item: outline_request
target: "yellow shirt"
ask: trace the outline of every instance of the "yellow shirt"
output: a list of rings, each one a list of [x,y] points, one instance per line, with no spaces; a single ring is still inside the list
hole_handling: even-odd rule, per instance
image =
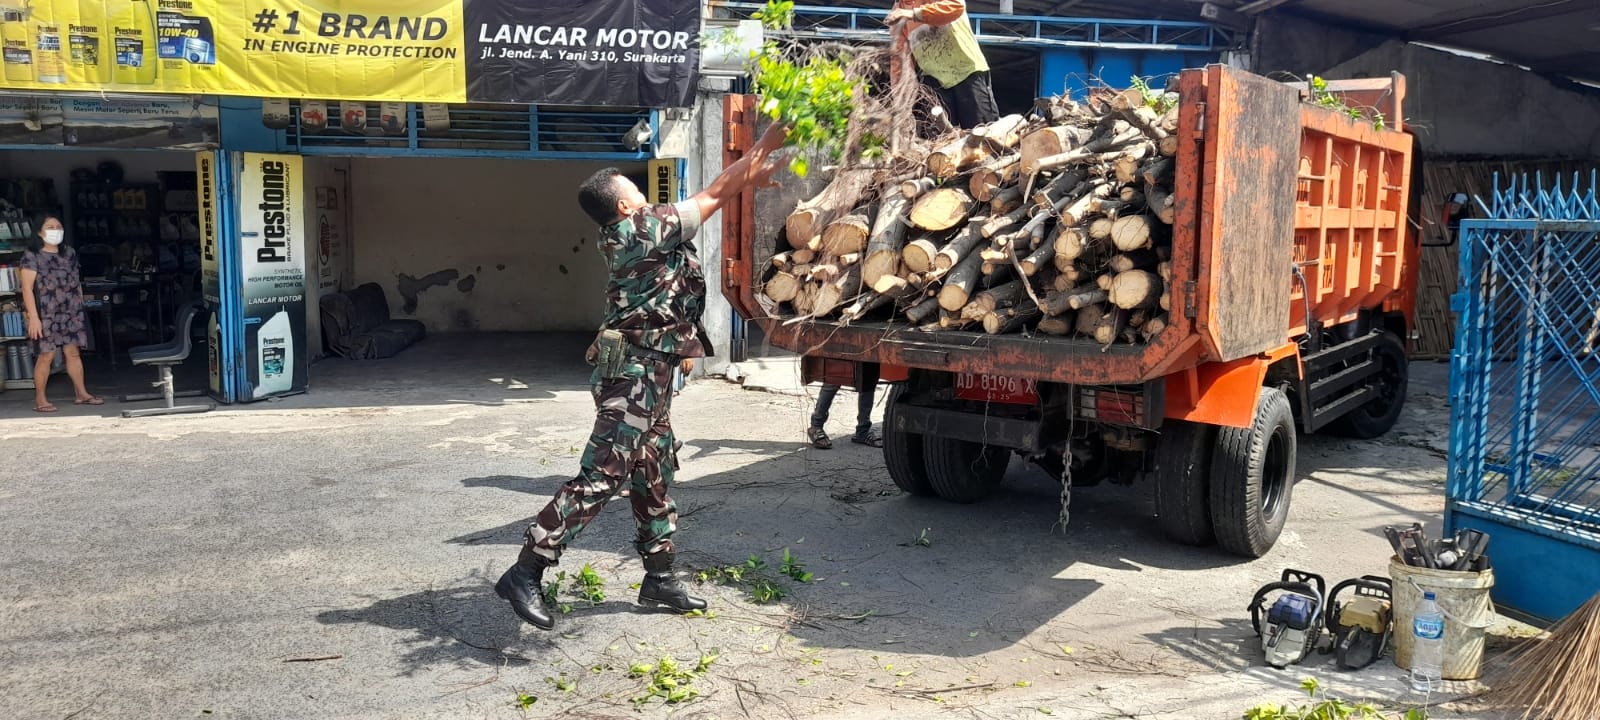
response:
[[[920,71],[931,77],[946,89],[953,87],[977,72],[988,72],[989,68],[964,10],[950,18],[944,13],[928,12],[932,5],[942,5],[946,3],[930,3],[924,6],[924,24],[911,31],[910,40],[912,54]]]

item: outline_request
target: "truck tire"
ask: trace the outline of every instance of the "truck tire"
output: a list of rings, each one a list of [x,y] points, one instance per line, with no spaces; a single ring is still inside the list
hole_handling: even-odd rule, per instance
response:
[[[987,497],[1004,477],[1012,452],[1004,448],[948,438],[924,437],[923,441],[925,461],[931,486],[935,494],[945,500],[958,503],[974,503]]]
[[[1297,442],[1295,422],[1291,406],[1284,392],[1276,388],[1263,388],[1258,395],[1252,426],[1246,429],[1219,427],[1211,465],[1209,498],[1212,523],[1219,546],[1228,552],[1248,557],[1260,557],[1270,550],[1280,534],[1287,520],[1295,476]]]
[[[924,437],[919,434],[896,431],[897,408],[904,389],[903,384],[895,383],[891,388],[887,398],[882,436],[884,461],[891,479],[900,490],[915,496],[930,496],[934,494],[924,457]]]
[[[1398,421],[1405,402],[1408,384],[1408,362],[1403,340],[1392,332],[1385,332],[1372,350],[1373,358],[1382,366],[1377,377],[1378,396],[1372,400],[1330,423],[1327,427],[1329,434],[1358,439],[1373,439],[1386,434]]]
[[[1210,476],[1213,452],[1217,437],[1217,427],[1209,425],[1182,421],[1169,420],[1163,423],[1155,454],[1155,502],[1158,526],[1169,539],[1182,544],[1194,546],[1208,546],[1216,541],[1210,507]]]

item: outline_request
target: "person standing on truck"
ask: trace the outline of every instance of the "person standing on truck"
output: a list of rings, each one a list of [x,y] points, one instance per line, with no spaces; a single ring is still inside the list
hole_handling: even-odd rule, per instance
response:
[[[579,188],[579,205],[601,227],[598,246],[609,268],[606,317],[600,335],[585,356],[596,368],[590,380],[598,414],[576,478],[564,484],[527,529],[524,545],[515,564],[500,577],[494,589],[523,620],[545,631],[553,628],[553,619],[542,595],[544,569],[557,564],[563,551],[628,483],[637,533],[635,545],[646,570],[638,598],[640,604],[666,607],[681,614],[707,607],[705,600],[691,596],[672,572],[677,511],[668,493],[677,465],[677,447],[669,417],[674,370],[688,371],[694,359],[712,350],[700,322],[706,303],[707,286],[692,242],[702,224],[744,191],[768,186],[781,163],[771,155],[782,145],[788,129],[774,123],[747,156],[726,168],[704,191],[676,205],[651,205],[635,184],[613,167],[598,171]]]
[[[996,121],[1000,117],[991,86],[990,69],[973,31],[964,0],[899,0],[885,20],[890,27],[895,51],[910,51],[923,81],[940,96],[950,120],[955,126],[970,130],[982,124]],[[898,75],[898,64],[891,66],[891,75]]]

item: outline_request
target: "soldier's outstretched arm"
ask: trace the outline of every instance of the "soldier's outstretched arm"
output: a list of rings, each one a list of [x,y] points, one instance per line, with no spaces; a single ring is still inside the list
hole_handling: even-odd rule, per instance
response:
[[[690,201],[699,209],[701,223],[710,219],[726,203],[747,189],[770,186],[772,177],[783,164],[773,155],[787,136],[787,127],[774,123],[764,134],[747,155],[728,167],[701,192],[691,197]]]

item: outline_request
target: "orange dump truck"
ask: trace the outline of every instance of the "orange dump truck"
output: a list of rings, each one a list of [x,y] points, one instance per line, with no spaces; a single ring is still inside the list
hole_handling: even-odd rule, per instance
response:
[[[768,316],[756,298],[757,282],[799,194],[776,189],[748,195],[724,217],[724,292],[743,317],[757,323],[771,344],[806,355],[807,379],[836,378],[849,386],[851,364],[878,363],[889,388],[883,430],[885,463],[895,485],[910,493],[969,503],[982,498],[998,483],[1015,455],[1074,486],[1151,477],[1160,529],[1176,541],[1257,557],[1271,548],[1287,519],[1295,475],[1297,430],[1373,438],[1391,429],[1404,402],[1419,249],[1407,218],[1412,195],[1413,138],[1399,128],[1404,78],[1332,82],[1327,90],[1353,107],[1378,109],[1387,126],[1302,102],[1306,89],[1219,66],[1181,72],[1176,88],[1180,102],[1169,327],[1145,344],[1108,347],[1075,338],[921,331],[903,324],[800,322]],[[736,159],[756,133],[753,98],[733,96],[727,100],[727,160]]]

